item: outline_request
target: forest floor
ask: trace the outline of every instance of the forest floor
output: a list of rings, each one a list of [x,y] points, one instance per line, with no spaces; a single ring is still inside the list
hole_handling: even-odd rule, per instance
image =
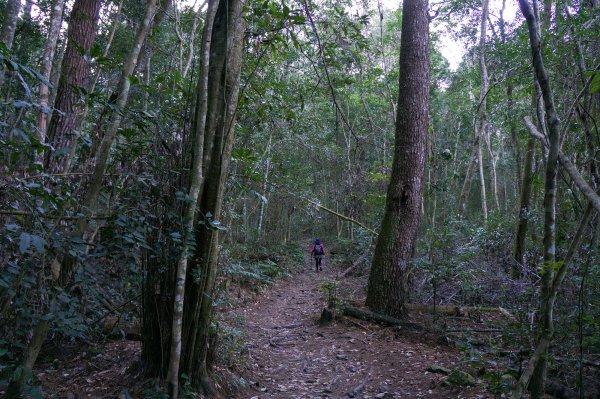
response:
[[[319,323],[321,312],[327,303],[322,287],[338,279],[338,272],[331,270],[325,264],[323,272],[317,273],[312,265],[305,264],[305,270],[272,286],[252,304],[242,310],[247,330],[246,342],[249,353],[246,376],[252,389],[235,396],[241,399],[296,398],[490,398],[495,396],[487,392],[482,382],[476,380],[475,386],[454,386],[446,382],[447,376],[427,371],[431,366],[438,365],[449,369],[461,367],[463,356],[458,349],[439,343],[437,336],[395,327],[388,327],[344,317],[337,317],[325,326]]]
[[[240,381],[234,390],[228,389],[224,397],[240,399],[363,398],[493,398],[482,380],[475,378],[473,387],[447,384],[447,375],[427,371],[432,366],[442,366],[449,369],[460,369],[468,371],[463,354],[456,347],[448,345],[435,334],[419,332],[404,328],[383,326],[338,315],[328,324],[319,324],[320,312],[328,305],[323,287],[334,282],[340,292],[344,283],[357,294],[365,290],[356,287],[359,281],[351,278],[339,279],[339,271],[331,270],[326,263],[322,272],[316,273],[307,256],[303,271],[281,279],[257,295],[246,297],[230,314],[241,323],[243,331],[244,356],[238,356],[228,365],[216,365],[213,371],[218,380],[223,381],[237,375]],[[94,349],[77,347],[63,347],[55,353],[49,353],[34,372],[42,386],[45,397],[76,398],[127,398],[156,397],[148,393],[156,390],[155,383],[144,379],[139,367],[140,343],[134,340],[108,341]],[[412,321],[420,322],[418,314]]]

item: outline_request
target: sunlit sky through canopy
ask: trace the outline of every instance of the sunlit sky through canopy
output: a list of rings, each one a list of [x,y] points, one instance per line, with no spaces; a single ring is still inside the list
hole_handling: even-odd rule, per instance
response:
[[[453,36],[446,23],[433,20],[431,27],[432,30],[438,33],[441,45],[439,50],[448,61],[452,70],[456,70],[461,62],[465,52],[465,43]],[[515,2],[507,0],[504,15],[505,21],[513,21],[515,17],[517,10]],[[498,17],[502,4],[502,0],[490,0],[490,17],[493,19]],[[380,0],[384,9],[391,10],[398,8],[401,4],[403,0]],[[203,0],[182,0],[182,4],[197,7],[205,3]],[[376,7],[378,2],[372,1],[372,7]],[[434,5],[429,7],[435,8]]]

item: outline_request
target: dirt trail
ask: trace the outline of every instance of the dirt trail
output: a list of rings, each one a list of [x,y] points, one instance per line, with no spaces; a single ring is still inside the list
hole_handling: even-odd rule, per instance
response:
[[[408,331],[382,327],[365,322],[342,319],[325,326],[318,325],[319,314],[325,305],[324,296],[320,288],[324,282],[334,280],[336,275],[325,266],[325,272],[316,273],[313,267],[305,266],[305,272],[286,279],[269,288],[262,297],[244,311],[247,328],[247,346],[251,356],[251,378],[256,384],[253,392],[239,397],[248,399],[283,398],[452,398],[480,398],[491,397],[482,386],[457,388],[444,385],[445,376],[427,372],[426,368],[435,363],[451,368],[461,355],[456,350],[437,345],[434,338],[420,336]]]

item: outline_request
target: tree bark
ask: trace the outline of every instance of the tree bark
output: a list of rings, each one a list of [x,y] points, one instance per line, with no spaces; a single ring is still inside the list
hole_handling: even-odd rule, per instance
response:
[[[551,340],[553,333],[553,312],[554,302],[552,298],[552,285],[556,260],[556,197],[558,164],[560,140],[559,120],[554,105],[553,95],[541,52],[539,21],[528,0],[519,0],[519,6],[527,22],[528,27],[533,66],[536,78],[540,86],[544,102],[546,122],[548,126],[548,152],[545,175],[544,218],[544,230],[543,249],[544,261],[540,291],[540,303],[538,327],[538,342],[542,343],[546,340]],[[543,398],[547,369],[547,347],[535,361],[535,369],[530,384],[532,398]]]
[[[479,54],[479,64],[481,79],[481,84],[478,108],[477,109],[477,119],[475,125],[474,139],[472,150],[472,155],[467,168],[463,185],[459,198],[458,213],[461,217],[465,215],[474,175],[475,167],[478,166],[479,179],[481,183],[480,187],[481,205],[483,221],[487,223],[488,214],[487,203],[487,197],[483,161],[483,156],[481,147],[487,124],[486,119],[487,97],[487,93],[489,89],[489,82],[485,56],[485,50],[489,4],[489,0],[482,0],[482,13],[480,23]]]
[[[0,41],[10,50],[12,47],[15,34],[16,27],[18,19],[18,15],[21,8],[21,0],[7,0],[5,7],[5,11],[4,18],[1,31],[0,32]],[[0,87],[4,84],[4,80],[5,69],[3,65],[0,71]]]
[[[67,172],[65,167],[70,151],[72,141],[76,139],[80,127],[83,120],[82,116],[85,108],[85,99],[83,93],[89,89],[91,74],[90,63],[86,58],[96,37],[101,0],[77,0],[74,4],[70,15],[68,33],[67,31],[68,42],[62,62],[61,73],[54,105],[54,110],[47,130],[47,143],[52,147],[47,152],[45,158],[45,169],[51,173],[60,173]]]
[[[407,312],[405,304],[408,300],[408,276],[410,260],[413,254],[421,213],[424,170],[427,148],[429,108],[429,21],[427,0],[404,0],[403,7],[402,41],[400,52],[400,70],[398,112],[396,124],[395,148],[391,179],[388,189],[385,212],[375,250],[372,268],[370,272],[366,305],[374,311],[401,318],[406,316]]]
[[[5,395],[4,398],[9,399],[13,399],[22,398],[22,387],[28,381],[32,374],[33,367],[50,328],[50,323],[46,320],[40,320],[34,329],[29,343],[23,355],[23,360],[21,366],[21,372],[19,378],[10,382]]]
[[[201,166],[205,176],[200,187],[198,206],[205,217],[201,224],[197,223],[195,227],[195,254],[188,261],[184,295],[181,346],[181,356],[179,373],[186,373],[194,386],[200,387],[207,393],[212,392],[212,385],[208,373],[208,343],[211,336],[210,325],[213,292],[217,269],[217,263],[219,231],[213,221],[220,219],[225,185],[234,139],[235,116],[237,111],[242,54],[244,25],[242,14],[243,4],[240,0],[221,0],[213,4],[216,12],[209,46],[210,58],[205,93],[199,93],[197,98],[206,97],[206,116],[204,128],[201,132],[196,125],[196,140],[203,140],[203,150],[198,152],[202,159]],[[175,374],[173,370],[169,375],[171,382]]]
[[[478,159],[478,138],[476,137],[472,150],[472,154],[469,161],[459,198],[458,210],[458,214],[461,218],[465,215],[468,201],[471,189],[475,169]]]
[[[526,263],[525,256],[525,245],[530,214],[531,198],[533,178],[533,173],[535,149],[535,141],[531,136],[527,142],[527,146],[525,154],[524,167],[520,189],[518,219],[513,250],[513,258],[515,262],[513,269],[513,278],[519,278],[522,274],[522,270]]]
[[[55,0],[52,6],[49,31],[42,59],[41,72],[43,77],[48,81],[50,80],[52,65],[62,22],[64,0]],[[40,111],[38,115],[37,129],[37,137],[40,143],[44,143],[47,124],[48,115],[50,111],[48,103],[49,95],[49,88],[44,82],[40,82],[39,89],[39,99]]]
[[[206,17],[201,48],[201,59],[196,101],[196,110],[194,124],[194,142],[191,181],[189,191],[190,202],[187,206],[184,218],[184,244],[177,268],[172,328],[171,334],[172,338],[167,379],[169,386],[169,394],[171,398],[176,399],[178,394],[178,383],[182,344],[183,313],[185,300],[185,291],[188,260],[190,256],[196,218],[196,208],[204,176],[202,159],[204,143],[204,134],[206,123],[207,110],[210,57],[210,46],[215,16],[218,4],[218,0],[208,2]]]
[[[5,9],[4,18],[0,35],[0,41],[5,44],[8,49],[12,48],[17,23],[18,19],[18,15],[21,8],[21,0],[9,0],[6,2]]]
[[[487,224],[488,214],[486,189],[482,150],[481,147],[482,140],[486,134],[487,118],[487,93],[489,89],[489,83],[485,52],[487,29],[487,25],[489,5],[489,0],[482,0],[482,14],[480,24],[479,55],[479,64],[481,79],[481,86],[480,90],[478,114],[476,132],[476,141],[475,139],[478,160],[481,198],[482,215],[484,224]]]

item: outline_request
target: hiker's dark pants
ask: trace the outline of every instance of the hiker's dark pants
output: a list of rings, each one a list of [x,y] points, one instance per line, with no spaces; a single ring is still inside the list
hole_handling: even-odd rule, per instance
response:
[[[320,267],[321,269],[322,260],[323,256],[321,255],[315,255],[315,266],[317,271]]]

